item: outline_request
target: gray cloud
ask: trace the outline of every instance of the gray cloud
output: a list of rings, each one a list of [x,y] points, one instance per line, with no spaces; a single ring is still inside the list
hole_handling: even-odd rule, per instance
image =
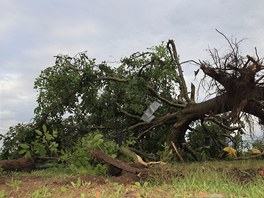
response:
[[[8,127],[19,122],[28,122],[33,116],[33,110],[36,105],[36,93],[33,89],[34,80],[44,68],[54,64],[54,55],[61,54],[75,55],[79,52],[87,50],[89,56],[96,58],[100,61],[105,60],[113,61],[137,51],[142,51],[149,47],[171,38],[175,40],[181,60],[192,59],[206,59],[208,55],[205,49],[209,46],[224,49],[228,46],[225,40],[214,30],[217,28],[229,37],[249,38],[244,44],[243,51],[250,53],[254,52],[254,46],[258,47],[259,55],[264,54],[264,41],[262,37],[264,30],[261,26],[264,19],[263,9],[264,1],[258,0],[253,2],[245,0],[234,0],[230,1],[218,0],[213,1],[207,0],[196,1],[192,0],[145,0],[123,1],[125,0],[92,1],[78,0],[74,1],[68,0],[53,0],[39,1],[25,0],[21,1],[11,0],[0,2],[0,52],[1,56],[0,63],[0,101],[0,133],[6,132]],[[184,68],[189,80],[193,80],[193,69],[191,65]]]

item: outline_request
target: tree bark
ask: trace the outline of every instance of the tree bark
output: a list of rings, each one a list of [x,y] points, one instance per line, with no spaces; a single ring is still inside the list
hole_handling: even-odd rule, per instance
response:
[[[19,158],[21,159],[13,160],[1,160],[0,163],[0,168],[1,168],[6,171],[30,171],[36,169],[36,166],[34,160],[31,158]]]
[[[91,148],[87,148],[88,153],[89,152],[95,157],[102,160],[108,164],[112,165],[122,170],[124,170],[128,172],[136,174],[143,173],[147,173],[148,171],[148,169],[144,166],[141,168],[135,167],[132,165],[126,162],[115,159],[109,156],[102,152]]]
[[[190,104],[184,109],[182,111],[178,118],[176,123],[173,126],[171,133],[171,140],[178,145],[180,145],[185,142],[185,138],[184,137],[187,130],[192,121],[198,120],[199,119],[203,119],[204,115],[207,114],[211,114],[216,115],[221,113],[226,112],[231,110],[234,102],[230,98],[229,99],[227,94],[223,94],[221,95],[216,97],[200,103]]]

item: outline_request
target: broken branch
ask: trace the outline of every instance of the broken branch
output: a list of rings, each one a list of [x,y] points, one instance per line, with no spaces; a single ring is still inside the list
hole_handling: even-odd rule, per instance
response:
[[[191,99],[189,98],[186,84],[185,79],[183,75],[183,71],[180,63],[179,60],[175,44],[173,40],[169,40],[167,44],[167,48],[168,48],[173,59],[174,60],[177,67],[180,79],[180,82],[179,80],[181,94],[185,100],[189,103],[191,103]],[[171,48],[170,47],[171,44]],[[172,48],[172,50],[170,49]]]
[[[184,108],[185,106],[185,105],[172,102],[161,96],[160,95],[158,92],[151,87],[149,86],[147,86],[148,90],[152,92],[156,97],[167,104],[171,106],[173,106],[177,108]],[[179,100],[178,102],[180,103]]]
[[[183,158],[178,151],[174,143],[171,141],[171,143],[175,151],[181,162],[184,162],[184,159]]]

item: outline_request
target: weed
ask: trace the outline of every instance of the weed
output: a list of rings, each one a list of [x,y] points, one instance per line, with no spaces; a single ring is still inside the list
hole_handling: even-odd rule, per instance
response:
[[[50,192],[48,188],[44,187],[41,188],[36,190],[32,193],[31,198],[45,198],[52,197],[52,193]]]
[[[7,197],[7,193],[3,190],[0,190],[0,198],[3,198]]]
[[[144,182],[143,184],[139,182],[135,182],[132,186],[134,188],[145,188],[149,186],[149,182]]]
[[[69,189],[64,185],[60,187],[60,192],[64,193],[65,192]]]
[[[22,182],[23,181],[17,180],[12,177],[11,181],[6,183],[7,186],[18,189]]]
[[[81,193],[80,196],[80,198],[88,198],[90,196],[88,196],[83,193]]]
[[[87,187],[91,185],[91,182],[82,181],[79,176],[76,182],[71,182],[72,187],[76,188]]]

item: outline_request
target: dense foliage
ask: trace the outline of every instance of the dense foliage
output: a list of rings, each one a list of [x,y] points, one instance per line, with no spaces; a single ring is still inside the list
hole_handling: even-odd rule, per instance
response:
[[[38,105],[35,109],[35,117],[33,123],[26,125],[19,125],[10,129],[4,141],[3,154],[6,157],[11,155],[15,157],[18,153],[21,143],[26,144],[34,141],[35,131],[41,129],[43,125],[58,132],[58,136],[57,141],[60,148],[65,148],[73,146],[77,141],[77,139],[97,129],[101,131],[104,136],[110,139],[115,140],[120,144],[127,141],[136,141],[135,146],[149,152],[156,152],[161,149],[169,133],[169,126],[164,126],[153,128],[151,132],[143,135],[139,135],[147,128],[146,124],[140,119],[143,113],[153,101],[157,101],[156,95],[150,89],[154,90],[161,96],[172,101],[176,98],[175,92],[179,87],[179,80],[175,63],[172,60],[169,52],[164,44],[151,48],[146,52],[133,54],[129,57],[123,58],[120,62],[120,66],[110,65],[104,62],[98,64],[95,59],[89,57],[84,52],[72,57],[65,55],[56,56],[55,65],[51,67],[46,68],[35,81],[35,88],[38,92],[37,101]],[[177,110],[164,102],[155,115],[160,115]],[[140,122],[139,126],[132,126]]]

